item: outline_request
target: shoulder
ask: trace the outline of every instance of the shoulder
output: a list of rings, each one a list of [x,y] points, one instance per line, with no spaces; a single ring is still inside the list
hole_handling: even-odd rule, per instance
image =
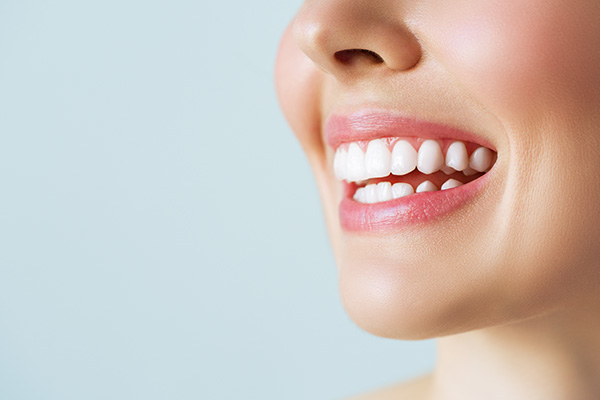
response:
[[[390,386],[367,393],[357,396],[345,399],[346,400],[420,400],[428,398],[428,394],[431,383],[431,375],[426,375],[411,380]]]

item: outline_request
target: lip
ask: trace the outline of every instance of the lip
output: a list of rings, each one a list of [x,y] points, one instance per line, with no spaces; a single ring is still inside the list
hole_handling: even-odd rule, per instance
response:
[[[440,219],[464,207],[478,197],[493,177],[494,166],[486,174],[468,183],[452,189],[418,193],[385,202],[370,204],[359,203],[352,198],[353,193],[352,186],[344,182],[344,194],[339,207],[340,222],[343,229],[350,232],[377,233],[397,230]],[[420,120],[414,117],[379,111],[364,110],[347,115],[334,114],[329,117],[324,127],[325,138],[328,144],[335,149],[342,143],[375,139],[386,137],[416,137],[426,139],[455,139],[474,143],[496,151],[495,147],[485,139],[472,133],[441,124]]]
[[[449,214],[463,207],[477,197],[491,178],[493,169],[474,181],[452,189],[418,193],[390,201],[371,204],[357,203],[351,196],[352,191],[347,187],[339,207],[340,222],[343,229],[352,232],[381,232],[401,229],[421,223],[432,221]]]
[[[421,120],[413,116],[399,114],[376,110],[362,110],[347,115],[331,114],[324,124],[324,133],[326,142],[334,149],[344,142],[351,142],[369,140],[387,137],[416,137],[426,139],[455,139],[474,143],[496,151],[496,147],[483,137],[447,125]]]

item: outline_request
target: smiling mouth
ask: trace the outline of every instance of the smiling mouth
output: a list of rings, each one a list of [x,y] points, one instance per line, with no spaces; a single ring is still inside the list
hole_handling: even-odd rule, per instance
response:
[[[494,145],[485,137],[446,125],[427,121],[383,109],[365,109],[349,114],[331,114],[323,126],[326,143],[334,150],[333,169],[338,180],[343,181],[343,194],[339,207],[340,226],[346,231],[361,233],[395,231],[438,220],[468,206],[482,197],[493,180],[497,155]]]
[[[337,179],[348,183],[347,190],[354,201],[364,204],[372,204],[390,201],[420,193],[454,189],[478,179],[491,169],[496,160],[496,153],[489,148],[470,142],[452,139],[427,139],[415,137],[385,137],[367,141],[361,141],[342,143],[337,147],[334,158],[334,171]]]

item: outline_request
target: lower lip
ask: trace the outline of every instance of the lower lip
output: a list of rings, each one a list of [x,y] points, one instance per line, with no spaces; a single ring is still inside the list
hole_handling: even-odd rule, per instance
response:
[[[359,203],[352,198],[353,192],[347,189],[339,209],[341,226],[345,231],[356,232],[370,232],[374,233],[398,230],[408,227],[437,220],[454,212],[465,206],[480,194],[490,179],[491,171],[473,181],[452,189],[418,193],[390,201],[372,204],[365,204]]]

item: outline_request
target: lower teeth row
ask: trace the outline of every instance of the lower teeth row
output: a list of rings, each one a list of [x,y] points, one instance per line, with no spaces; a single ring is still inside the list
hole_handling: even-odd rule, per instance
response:
[[[427,180],[418,185],[415,190],[413,186],[407,183],[396,183],[392,185],[390,182],[381,182],[377,184],[369,184],[364,187],[358,188],[355,193],[353,199],[360,203],[369,204],[388,201],[416,193],[434,191],[440,190],[431,182]],[[445,190],[457,187],[462,185],[462,183],[454,179],[449,179],[441,186],[441,190]]]

